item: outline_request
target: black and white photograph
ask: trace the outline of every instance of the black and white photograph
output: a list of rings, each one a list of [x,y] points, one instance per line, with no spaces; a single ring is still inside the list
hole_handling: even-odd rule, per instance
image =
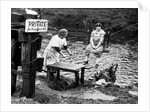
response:
[[[143,111],[148,112],[149,108],[150,91],[149,87],[150,83],[149,71],[150,57],[150,38],[149,36],[150,20],[149,10],[145,2],[137,1],[130,1],[122,0],[118,1],[112,0],[105,1],[101,0],[97,1],[85,0],[69,0],[58,0],[42,1],[38,0],[26,1],[4,1],[1,1],[0,13],[1,17],[0,21],[1,51],[0,102],[1,111],[63,111],[67,112],[74,111],[87,111],[92,112],[97,111],[114,111],[119,112],[124,111]]]
[[[138,104],[138,8],[12,8],[11,11],[11,96],[11,103],[14,104],[55,104]]]

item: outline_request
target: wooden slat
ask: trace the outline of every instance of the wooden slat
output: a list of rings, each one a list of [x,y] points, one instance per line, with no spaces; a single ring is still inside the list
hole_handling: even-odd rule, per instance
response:
[[[12,69],[11,68],[11,73],[16,75],[27,76],[28,78],[29,74],[19,71]]]
[[[19,31],[19,29],[11,28],[12,31]]]

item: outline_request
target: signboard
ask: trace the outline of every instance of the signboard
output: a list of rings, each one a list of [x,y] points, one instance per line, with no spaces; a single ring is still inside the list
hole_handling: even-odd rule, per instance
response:
[[[25,25],[25,32],[47,32],[48,28],[48,20],[40,19],[27,19]]]

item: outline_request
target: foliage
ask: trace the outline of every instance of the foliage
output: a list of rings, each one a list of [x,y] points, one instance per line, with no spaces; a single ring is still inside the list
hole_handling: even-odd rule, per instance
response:
[[[54,27],[58,29],[63,28],[65,28],[69,30],[69,32],[81,32],[88,33],[89,36],[91,32],[94,28],[95,23],[99,22],[102,23],[103,27],[103,29],[107,32],[108,30],[111,31],[111,35],[112,39],[111,41],[120,40],[121,43],[122,39],[126,40],[123,42],[125,42],[129,41],[133,43],[137,43],[138,39],[138,9],[136,8],[39,8],[41,9],[36,8],[32,8],[32,10],[34,10],[40,13],[41,17],[41,18],[49,20],[49,28]],[[19,9],[15,8],[11,10],[22,13],[24,13],[23,10],[24,9]]]

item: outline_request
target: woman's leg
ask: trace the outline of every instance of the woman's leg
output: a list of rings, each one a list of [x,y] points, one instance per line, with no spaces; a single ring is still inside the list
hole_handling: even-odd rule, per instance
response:
[[[85,63],[83,64],[88,64],[88,61],[90,53],[92,48],[90,44],[86,47],[86,50],[85,55],[86,55],[85,59]]]
[[[101,54],[102,56],[103,50],[103,46],[101,46],[96,50],[95,54],[96,52],[96,61],[95,68],[97,69],[99,65]]]

